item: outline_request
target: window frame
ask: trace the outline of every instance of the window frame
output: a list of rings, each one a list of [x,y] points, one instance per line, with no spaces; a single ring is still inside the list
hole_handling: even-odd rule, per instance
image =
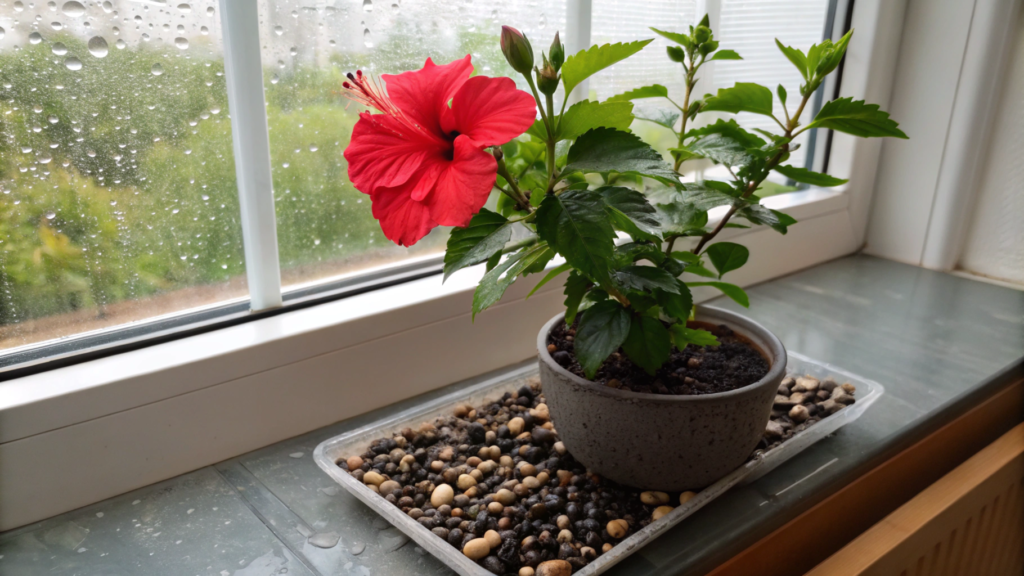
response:
[[[551,282],[526,301],[535,277],[513,284],[502,302],[470,321],[470,303],[483,266],[466,269],[442,284],[435,269],[438,256],[408,265],[381,268],[372,276],[361,273],[339,280],[333,298],[307,286],[279,294],[283,304],[255,312],[242,310],[233,326],[215,325],[182,338],[180,331],[157,343],[148,339],[131,350],[45,370],[0,383],[0,493],[5,494],[0,513],[0,530],[7,530],[205,466],[459,380],[531,359],[538,327],[562,308],[561,290]],[[737,272],[734,281],[744,287],[856,252],[862,246],[879,154],[878,143],[835,133],[829,163],[835,176],[856,178],[838,190],[811,189],[766,199],[765,205],[788,212],[800,221],[784,237],[767,228],[729,229],[721,237],[747,245],[754,254],[749,265]],[[838,93],[888,105],[906,0],[856,0],[849,21],[861,41],[851,43]],[[220,0],[223,24],[235,10],[246,14],[251,28],[256,1]],[[589,27],[568,25],[568,45],[589,46]],[[568,0],[569,14],[590,14],[591,0]],[[266,188],[244,187],[239,173],[240,192],[266,193]],[[714,295],[699,288],[694,299],[703,302]],[[253,223],[262,221],[257,207]]]

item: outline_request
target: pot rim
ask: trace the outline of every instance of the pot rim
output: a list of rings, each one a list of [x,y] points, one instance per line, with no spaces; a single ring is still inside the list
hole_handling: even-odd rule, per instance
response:
[[[767,343],[770,366],[768,373],[758,381],[730,391],[700,395],[681,395],[642,393],[617,389],[599,385],[593,381],[587,380],[569,371],[553,360],[547,349],[547,337],[556,322],[562,321],[565,313],[561,312],[547,322],[542,328],[538,336],[537,346],[540,359],[559,375],[581,385],[588,385],[590,391],[607,396],[627,400],[659,401],[671,403],[700,402],[713,402],[731,399],[778,379],[784,375],[787,363],[787,351],[777,336],[752,319],[728,310],[709,306],[698,305],[697,315],[706,312],[713,316],[720,318],[734,330],[751,339],[749,332],[760,332],[759,337]],[[737,330],[737,324],[747,324],[753,330],[741,329]]]

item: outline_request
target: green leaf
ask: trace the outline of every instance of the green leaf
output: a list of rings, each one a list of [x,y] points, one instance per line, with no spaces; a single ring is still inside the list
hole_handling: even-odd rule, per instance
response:
[[[684,234],[692,230],[702,229],[706,225],[708,220],[707,211],[688,203],[681,202],[669,204],[656,204],[657,215],[665,234]]]
[[[656,211],[643,194],[635,190],[622,187],[602,187],[597,190],[603,197],[607,211],[614,227],[628,234],[635,240],[645,239],[654,242],[660,242],[660,224],[655,215]]]
[[[485,272],[489,272],[495,268],[500,262],[503,255],[501,252],[497,252],[487,260],[486,265]]]
[[[769,209],[759,204],[752,204],[741,209],[736,212],[737,216],[742,217],[755,224],[766,225],[783,234],[787,233],[788,227],[798,222],[789,215],[775,210]]]
[[[706,180],[704,185],[696,184],[688,184],[684,186],[684,190],[680,193],[681,201],[692,205],[701,210],[706,211],[721,205],[731,205],[738,200],[729,194],[720,190],[706,186],[711,182]]]
[[[823,58],[817,63],[816,72],[819,77],[823,77],[830,73],[837,68],[843,57],[846,51],[849,41],[852,36],[853,30],[849,30],[844,36],[827,50]]]
[[[709,60],[742,60],[743,58],[736,52],[732,50],[724,49],[716,52],[714,54]]]
[[[774,168],[774,170],[787,177],[795,181],[809,184],[817,186],[828,187],[837,186],[848,182],[848,180],[836,178],[829,175],[812,171],[802,168],[786,165],[779,165]]]
[[[537,119],[525,133],[529,136],[535,139],[539,143],[546,142],[548,134],[546,125],[542,119]]]
[[[677,292],[661,291],[655,291],[655,297],[665,313],[674,318],[685,321],[689,316],[693,306],[692,294],[686,284],[676,278]]]
[[[718,275],[704,266],[702,262],[695,263],[689,264],[685,267],[685,272],[699,276],[709,278],[718,278]]]
[[[475,321],[475,315],[481,312],[500,300],[507,288],[515,281],[516,277],[538,260],[550,252],[550,248],[542,243],[524,249],[512,255],[484,275],[474,293],[472,308],[472,317]]]
[[[467,228],[454,228],[449,238],[444,259],[444,270],[443,282],[456,271],[485,261],[498,252],[508,243],[511,237],[511,225],[506,218],[483,207],[471,220]]]
[[[573,140],[592,129],[601,127],[628,130],[634,118],[632,112],[633,104],[627,101],[605,102],[597,102],[585,100],[572,105],[564,114],[557,130],[557,140]]]
[[[583,312],[574,340],[574,350],[576,357],[588,379],[593,378],[605,359],[622,345],[630,331],[630,315],[617,300],[606,300],[595,304]]]
[[[728,242],[719,242],[712,245],[706,249],[706,253],[717,271],[719,279],[727,272],[740,268],[746,263],[749,257],[749,251],[746,247],[739,244]]]
[[[807,59],[803,52],[798,49],[783,45],[776,37],[776,44],[783,53],[794,65],[805,79],[808,79],[808,72]]]
[[[610,260],[613,254],[615,233],[607,217],[603,197],[598,192],[587,190],[568,190],[559,195],[547,195],[536,213],[537,233],[553,248],[566,259],[569,264],[584,274],[600,282],[608,278]]]
[[[633,290],[641,292],[649,290],[659,290],[671,293],[679,292],[679,283],[677,279],[663,269],[651,266],[637,265],[630,265],[614,272],[613,277],[616,283],[627,290]]]
[[[623,350],[632,361],[653,376],[656,372],[668,359],[671,353],[672,345],[669,333],[660,320],[644,315],[633,317],[629,327],[628,335],[622,345]]]
[[[733,119],[719,119],[717,122],[701,128],[690,130],[686,133],[686,138],[697,138],[714,134],[724,135],[731,138],[746,148],[760,148],[766,145],[766,142],[761,138],[744,129]]]
[[[746,147],[732,137],[721,134],[711,134],[698,139],[689,146],[691,151],[711,159],[717,163],[729,166],[744,166],[750,163],[753,158]]]
[[[575,319],[580,305],[590,286],[589,280],[584,276],[573,270],[568,276],[564,285],[564,293],[566,297],[564,304],[566,308],[565,320],[567,325],[571,326]]]
[[[776,90],[776,92],[782,104],[785,105],[787,100],[787,92],[783,85],[779,84]]]
[[[710,346],[717,346],[721,344],[713,334],[705,330],[687,328],[683,323],[677,323],[669,327],[675,346],[680,350],[684,349],[689,343],[699,347]]]
[[[599,46],[594,46],[569,57],[564,64],[561,70],[562,78],[566,96],[580,83],[592,75],[638,52],[654,39],[648,39],[626,43],[607,44]]]
[[[893,137],[908,139],[907,135],[898,128],[898,123],[890,119],[889,114],[880,110],[878,105],[868,104],[861,100],[855,101],[848,97],[828,102],[821,109],[813,121],[808,125],[807,129],[817,127],[830,129],[862,137]]]
[[[604,174],[615,172],[625,175],[634,175],[647,176],[672,184],[678,184],[678,178],[671,166],[666,163],[661,155],[638,137],[632,134],[608,128],[597,128],[586,133],[579,137],[568,151],[567,162],[562,172],[563,177],[574,172],[595,172]]]
[[[765,115],[772,115],[773,105],[773,97],[770,89],[755,83],[737,83],[732,87],[718,90],[717,95],[706,99],[703,106],[702,111],[723,111],[735,113],[742,112],[750,112]]]
[[[743,289],[735,285],[723,282],[690,282],[688,286],[710,286],[718,289],[724,294],[742,306],[749,308],[749,298]]]
[[[640,87],[612,97],[604,102],[618,102],[657,97],[668,97],[668,89],[664,86],[655,84],[653,85]]]
[[[636,119],[654,123],[669,129],[675,132],[675,125],[680,117],[680,113],[673,109],[659,108],[644,112],[640,115],[635,116]]]
[[[650,27],[651,30],[665,38],[684,46],[690,46],[692,43],[688,35],[680,33],[660,30],[656,28]]]
[[[566,271],[571,270],[571,265],[565,263],[551,270],[545,277],[541,279],[527,295],[527,299],[540,289],[540,288],[553,279]]]

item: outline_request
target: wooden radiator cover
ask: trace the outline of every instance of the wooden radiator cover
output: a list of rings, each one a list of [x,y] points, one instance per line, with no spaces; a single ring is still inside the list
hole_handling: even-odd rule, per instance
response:
[[[1004,576],[1024,574],[1024,424],[1020,424],[909,501],[809,572],[808,576],[862,575],[867,576]]]

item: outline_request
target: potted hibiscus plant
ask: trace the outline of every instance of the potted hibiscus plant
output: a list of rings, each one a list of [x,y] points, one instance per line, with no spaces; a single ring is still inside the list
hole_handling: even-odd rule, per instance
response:
[[[568,107],[569,95],[584,79],[641,51],[651,40],[595,46],[568,57],[558,35],[539,61],[525,35],[503,26],[500,45],[511,67],[524,77],[530,92],[517,89],[512,79],[473,76],[470,57],[440,66],[428,59],[422,70],[382,76],[384,86],[357,71],[344,85],[351,98],[379,113],[362,112],[345,153],[353,186],[371,196],[373,214],[390,240],[410,246],[437,226],[453,226],[444,260],[444,278],[465,267],[485,263],[487,270],[473,296],[473,316],[497,302],[513,281],[532,274],[545,274],[534,289],[564,275],[565,311],[544,325],[538,338],[542,382],[550,412],[566,448],[590,470],[622,484],[669,491],[703,487],[742,464],[762,436],[786,365],[785,349],[776,337],[753,321],[732,312],[694,306],[690,287],[710,285],[746,307],[748,298],[740,287],[721,281],[724,275],[744,265],[750,252],[739,244],[713,241],[724,228],[767,225],[784,234],[795,219],[760,205],[759,190],[772,171],[799,182],[832,187],[846,181],[787,164],[796,136],[818,127],[865,137],[906,137],[878,106],[846,98],[826,103],[809,123],[801,124],[802,114],[826,76],[838,67],[851,36],[811,46],[807,52],[777,44],[803,76],[798,98],[789,99],[786,91],[744,82],[698,99],[693,93],[701,66],[708,61],[741,58],[735,51],[720,49],[706,19],[685,34],[651,29],[673,42],[667,56],[682,65],[685,93],[677,113],[655,120],[675,133],[677,145],[665,156],[628,130],[635,119],[632,100],[670,96],[663,85],[643,86],[601,102],[584,99]],[[744,130],[734,119],[703,122],[703,115],[743,112],[769,116],[781,131]],[[683,181],[687,160],[704,159],[725,167],[730,180]],[[707,211],[727,205],[725,214],[712,224]],[[499,195],[495,211],[483,207],[495,190]],[[705,278],[684,282],[684,271]],[[557,257],[565,263],[548,266]]]

